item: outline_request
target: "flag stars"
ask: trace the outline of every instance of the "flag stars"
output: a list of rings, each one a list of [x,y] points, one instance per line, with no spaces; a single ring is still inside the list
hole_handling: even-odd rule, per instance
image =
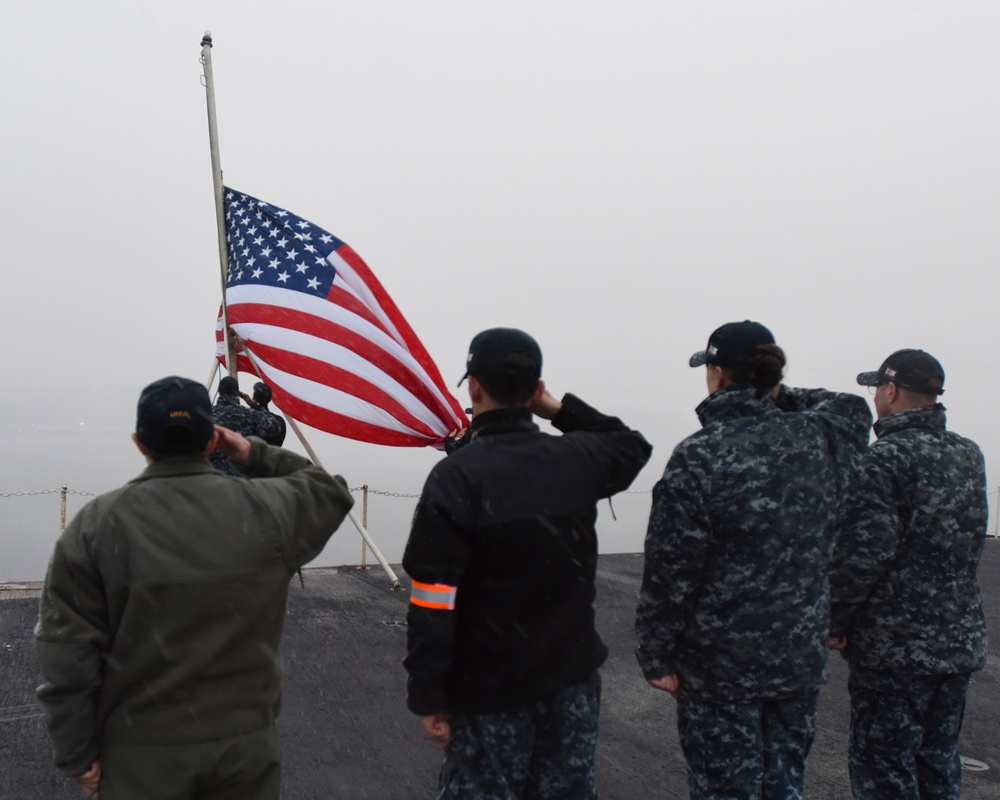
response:
[[[302,263],[298,263],[300,264],[296,264],[296,271],[303,274],[307,272],[309,268],[309,265]]]
[[[305,229],[311,226],[309,223],[303,220],[299,220],[297,223],[300,229]]]
[[[329,234],[325,234],[320,237],[320,241],[324,244],[329,244],[333,241],[333,237]]]
[[[288,252],[286,256],[290,260],[294,261],[294,260],[299,254],[294,248]]]
[[[304,250],[308,252],[313,253],[317,252],[316,248],[312,245],[311,244],[307,244],[304,246]]]
[[[283,272],[278,275],[278,281],[283,282],[287,282],[287,281],[290,276],[290,274],[286,272]]]
[[[261,252],[264,257],[266,258],[270,258],[270,255],[272,251],[272,248],[268,247],[264,248],[262,248]]]
[[[261,236],[257,236],[253,241],[254,245],[258,247],[260,247],[263,243],[263,237]]]
[[[263,272],[262,268],[256,267],[252,273],[252,277],[256,279],[260,278],[260,277]]]
[[[318,288],[319,284],[319,279],[314,277],[314,278],[307,280],[307,284],[309,288],[314,290]]]
[[[273,269],[277,269],[279,263],[278,259],[271,259],[268,264],[268,268]]]
[[[287,238],[282,237],[277,243],[278,246],[284,248],[287,246],[288,242]]]

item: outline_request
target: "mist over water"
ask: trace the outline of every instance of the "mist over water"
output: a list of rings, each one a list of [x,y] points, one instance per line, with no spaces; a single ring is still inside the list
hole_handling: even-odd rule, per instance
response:
[[[77,423],[77,427],[45,428],[30,425],[0,427],[0,451],[5,455],[0,472],[0,495],[53,490],[49,493],[18,496],[0,496],[0,581],[42,580],[60,529],[60,487],[68,486],[67,523],[94,495],[112,490],[140,474],[146,464],[130,440],[131,428],[97,428]],[[306,434],[327,470],[343,475],[352,489],[369,484],[368,531],[390,564],[401,561],[417,497],[427,474],[442,453],[428,449],[392,448],[362,444],[311,431]],[[598,528],[603,552],[641,552],[650,503],[649,490],[663,464],[647,466],[633,488],[644,492],[621,495],[612,500],[616,522],[606,501],[600,503]],[[362,539],[349,519],[341,527],[311,566],[359,565],[362,557]],[[362,520],[362,491],[353,491],[355,515]],[[286,445],[297,452],[304,452],[290,431]],[[380,569],[371,551],[367,553],[368,568]]]

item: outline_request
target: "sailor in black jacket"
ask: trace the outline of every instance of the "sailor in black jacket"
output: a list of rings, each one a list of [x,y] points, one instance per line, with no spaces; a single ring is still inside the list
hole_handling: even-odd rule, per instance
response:
[[[489,329],[476,336],[470,348],[467,373],[474,417],[463,445],[432,469],[420,498],[402,564],[413,581],[408,618],[408,706],[420,716],[425,735],[447,752],[441,775],[442,797],[595,797],[594,765],[599,697],[598,669],[608,654],[594,627],[594,583],[597,559],[596,502],[627,488],[649,458],[651,448],[642,435],[567,394],[561,402],[547,392],[541,379],[541,352],[533,338],[515,329]],[[532,421],[532,413],[551,422],[566,435],[555,437],[542,433]]]

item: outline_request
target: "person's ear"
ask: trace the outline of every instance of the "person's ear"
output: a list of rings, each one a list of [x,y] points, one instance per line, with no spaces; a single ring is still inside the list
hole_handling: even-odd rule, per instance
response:
[[[137,434],[133,433],[130,437],[140,452],[144,456],[148,456],[149,450],[138,438]]]
[[[470,399],[474,405],[481,401],[483,394],[483,389],[482,387],[476,378],[470,375],[468,378],[468,387]]]
[[[220,435],[217,430],[213,430],[212,436],[207,444],[203,454],[207,457],[216,449],[219,441]]]
[[[543,380],[539,378],[537,387],[530,401],[529,400],[529,405],[533,404],[539,401],[544,394],[546,390],[545,384]]]

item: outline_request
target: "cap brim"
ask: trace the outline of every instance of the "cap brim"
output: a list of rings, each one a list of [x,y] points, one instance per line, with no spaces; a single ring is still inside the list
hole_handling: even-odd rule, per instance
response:
[[[857,375],[857,384],[864,386],[877,386],[879,382],[878,379],[879,371],[871,371],[869,372],[863,372]]]
[[[464,373],[462,377],[456,386],[460,388],[462,384],[466,379],[469,375],[468,371]]]
[[[707,351],[699,351],[692,355],[689,360],[689,367],[696,367],[704,365],[708,363],[708,356]]]

